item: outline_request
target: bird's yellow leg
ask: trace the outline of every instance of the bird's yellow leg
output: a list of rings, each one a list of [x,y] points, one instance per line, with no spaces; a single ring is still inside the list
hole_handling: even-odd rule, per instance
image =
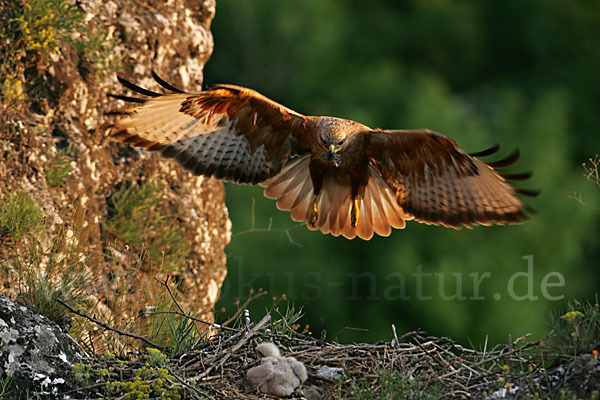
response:
[[[358,206],[358,199],[354,197],[351,210],[351,225],[354,229],[357,225],[359,220],[360,212]]]
[[[308,211],[307,218],[307,219],[312,227],[314,227],[318,219],[318,218],[317,195],[313,195],[311,201],[311,205]]]

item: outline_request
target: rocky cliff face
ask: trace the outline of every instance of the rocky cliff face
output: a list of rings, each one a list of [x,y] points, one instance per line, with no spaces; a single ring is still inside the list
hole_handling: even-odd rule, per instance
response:
[[[150,89],[158,89],[149,76],[152,68],[168,81],[191,92],[201,90],[202,68],[213,50],[213,40],[209,29],[215,10],[215,1],[159,1],[85,0],[80,2],[59,1],[80,17],[75,28],[56,28],[54,37],[62,35],[53,48],[49,39],[35,47],[35,38],[26,35],[50,12],[46,10],[31,18],[32,6],[18,2],[0,2],[3,56],[13,64],[3,71],[3,95],[0,100],[0,250],[4,288],[2,292],[8,295],[23,294],[23,268],[35,282],[45,275],[50,283],[65,280],[65,269],[85,277],[83,288],[90,310],[102,319],[123,327],[148,325],[143,311],[167,305],[170,301],[165,287],[152,278],[165,279],[169,274],[173,289],[183,309],[211,322],[214,308],[226,272],[224,248],[230,239],[230,223],[224,201],[224,189],[221,182],[196,176],[182,170],[172,162],[109,140],[103,127],[111,119],[104,113],[124,107],[122,102],[107,98],[107,93],[124,93],[116,78],[117,73]],[[10,222],[9,198],[21,203],[26,195],[41,209],[41,219],[27,233]],[[39,49],[48,43],[50,47],[42,56]],[[36,247],[35,257],[28,251]],[[34,11],[38,1],[32,1]]]

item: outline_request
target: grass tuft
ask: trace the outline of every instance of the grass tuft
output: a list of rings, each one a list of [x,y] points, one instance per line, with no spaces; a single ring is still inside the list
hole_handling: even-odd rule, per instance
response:
[[[434,383],[423,380],[420,375],[413,375],[407,372],[402,372],[398,370],[387,370],[380,370],[375,378],[368,380],[367,379],[354,383],[351,388],[351,394],[347,398],[355,400],[375,400],[379,399],[394,400],[414,399],[415,400],[436,400],[442,398],[442,386]],[[339,393],[339,398],[343,398],[349,394],[344,394],[340,386]],[[344,379],[340,377],[340,382]]]
[[[81,36],[87,38],[87,41],[71,41],[71,45],[88,59],[94,69],[96,77],[101,77],[113,72],[118,71],[122,66],[122,60],[115,56],[117,46],[122,42],[116,37],[114,37],[110,31],[104,32],[98,29],[86,25],[82,30],[84,32]]]
[[[145,255],[145,262],[153,266],[161,266],[164,272],[173,272],[185,261],[190,251],[183,239],[182,229],[174,222],[177,217],[161,203],[162,191],[158,183],[146,182],[139,187],[130,186],[122,188],[115,193],[111,199],[112,212],[105,225],[105,230],[130,246],[140,253]]]
[[[94,282],[87,266],[93,262],[91,255],[83,252],[83,248],[80,244],[83,240],[78,230],[68,224],[51,227],[47,222],[44,214],[37,204],[28,194],[21,192],[9,192],[0,201],[0,242],[7,242],[8,246],[0,246],[0,260],[2,267],[2,278],[11,295],[15,296],[17,300],[37,308],[43,314],[53,321],[60,321],[68,315],[68,311],[54,300],[58,299],[79,306],[87,305],[90,282]]]
[[[33,306],[52,321],[58,322],[69,315],[68,311],[55,300],[59,299],[76,307],[87,307],[90,290],[90,282],[95,282],[87,266],[93,262],[91,256],[81,252],[78,238],[71,228],[63,227],[47,244],[34,239],[30,244],[29,254],[24,257],[18,256],[11,259],[9,263],[12,279],[18,286],[17,300]]]
[[[5,377],[0,378],[0,400],[5,400],[11,399],[16,397],[13,390],[12,391],[11,385],[12,377],[10,373],[9,373],[4,376]]]
[[[44,220],[42,211],[34,200],[26,193],[21,192],[11,191],[0,198],[0,241],[5,240],[17,240],[27,233],[40,230],[43,226]]]
[[[69,150],[65,149],[58,153],[58,155],[46,166],[45,171],[46,177],[46,181],[49,187],[63,186],[66,182],[66,178],[72,173],[74,169],[71,163],[71,159],[69,156]]]

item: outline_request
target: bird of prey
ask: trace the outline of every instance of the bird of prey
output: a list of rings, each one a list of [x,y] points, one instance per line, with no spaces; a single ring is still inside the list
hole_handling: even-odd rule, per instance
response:
[[[290,211],[292,220],[305,222],[308,228],[351,239],[357,237],[368,240],[375,234],[387,237],[393,228],[404,228],[407,220],[455,228],[494,224],[519,223],[529,218],[532,211],[516,194],[535,196],[533,191],[517,188],[506,182],[528,179],[532,173],[506,174],[497,170],[515,163],[519,156],[518,150],[500,161],[485,162],[480,159],[497,152],[498,145],[483,151],[469,154],[459,147],[457,142],[439,133],[429,130],[389,130],[375,129],[351,120],[326,116],[304,116],[250,89],[232,85],[216,85],[195,94],[177,89],[152,72],[153,78],[169,92],[164,94],[145,89],[119,77],[122,84],[144,98],[110,94],[115,98],[135,103],[135,107],[111,113],[123,117],[109,125],[111,137],[149,151],[157,151],[164,157],[175,159],[183,168],[197,174],[242,184],[258,184],[264,187],[264,196],[277,200],[277,208]]]

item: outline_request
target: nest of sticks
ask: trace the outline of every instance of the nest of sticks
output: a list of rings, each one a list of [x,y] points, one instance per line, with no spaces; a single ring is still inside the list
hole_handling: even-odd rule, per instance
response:
[[[205,322],[186,314],[180,309],[178,315],[209,326],[193,346],[193,350],[180,353],[164,362],[169,372],[167,379],[171,387],[180,388],[187,398],[259,399],[270,398],[249,385],[246,379],[246,371],[261,362],[254,348],[260,343],[271,342],[277,345],[283,356],[295,358],[304,364],[308,372],[308,380],[295,391],[291,398],[312,400],[358,398],[466,399],[543,398],[566,389],[579,397],[588,398],[600,389],[600,360],[596,358],[597,353],[565,356],[553,345],[553,336],[531,341],[529,335],[522,336],[480,351],[464,347],[448,338],[427,336],[424,332],[414,331],[399,336],[392,324],[392,341],[369,344],[342,344],[308,336],[293,329],[288,318],[275,309],[257,322],[251,322],[247,310],[240,309],[231,326]],[[144,351],[135,353],[126,362],[93,357],[91,363],[93,370],[120,363],[119,376],[125,381],[135,379],[135,374],[144,363]],[[167,353],[168,348],[157,345],[144,338],[113,328],[63,303],[71,311],[100,325],[105,329],[143,342],[145,348],[156,347]],[[84,397],[106,398],[97,390]],[[95,389],[102,386],[97,384],[90,388]]]
[[[288,326],[285,332],[277,332],[269,329],[271,317],[270,313],[257,323],[251,323],[238,331],[222,331],[205,342],[196,350],[182,354],[173,361],[175,365],[174,372],[204,395],[208,394],[217,398],[264,399],[265,395],[248,386],[245,379],[245,371],[258,364],[258,358],[254,349],[261,342],[274,342],[281,350],[283,355],[294,357],[306,366],[310,378],[297,391],[294,398],[309,399],[352,398],[362,387],[376,394],[385,383],[381,373],[397,374],[392,381],[398,386],[397,390],[413,398],[419,398],[434,385],[438,398],[481,398],[486,395],[510,393],[512,388],[523,386],[520,382],[533,380],[543,370],[542,361],[543,341],[528,341],[526,336],[483,352],[465,348],[449,339],[427,336],[422,332],[410,332],[398,337],[394,330],[394,338],[389,342],[380,342],[372,344],[343,344],[324,341],[298,333]],[[331,371],[338,371],[338,376],[326,376],[323,372],[323,367]],[[421,384],[413,385],[413,380],[418,380]],[[404,379],[408,385],[401,385]]]

